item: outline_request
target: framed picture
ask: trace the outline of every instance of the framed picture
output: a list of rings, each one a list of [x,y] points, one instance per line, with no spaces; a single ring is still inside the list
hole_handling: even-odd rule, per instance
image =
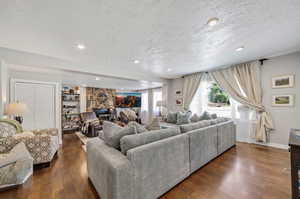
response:
[[[182,106],[183,104],[183,99],[181,97],[180,99],[176,99],[176,105],[178,106]]]
[[[176,96],[182,96],[182,90],[176,90],[175,92]]]
[[[272,104],[273,106],[284,107],[289,106],[287,107],[291,106],[294,106],[294,95],[273,95],[272,100]]]
[[[294,86],[294,75],[285,75],[283,76],[277,76],[272,78],[272,88],[289,88]]]

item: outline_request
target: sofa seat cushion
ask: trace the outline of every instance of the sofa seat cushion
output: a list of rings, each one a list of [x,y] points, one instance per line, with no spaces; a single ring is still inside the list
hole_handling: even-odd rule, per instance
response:
[[[151,131],[144,133],[132,135],[128,135],[123,137],[120,142],[121,142],[121,152],[124,154],[126,154],[128,150],[150,143],[180,134],[179,130],[174,128],[167,128],[169,129],[164,129]]]
[[[180,129],[181,133],[185,133],[193,130],[203,128],[211,125],[211,121],[209,120],[204,120],[194,123],[187,124],[183,125],[180,126]]]
[[[120,139],[124,136],[134,134],[136,134],[136,128],[132,126],[122,127],[118,125],[111,122],[105,121],[103,123],[104,140],[107,145],[114,148],[119,150],[120,148]]]

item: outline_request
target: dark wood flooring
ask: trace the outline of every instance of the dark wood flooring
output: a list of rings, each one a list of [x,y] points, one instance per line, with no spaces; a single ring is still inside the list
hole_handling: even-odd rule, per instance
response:
[[[283,150],[248,144],[238,143],[236,147],[231,149],[202,168],[161,197],[161,199],[286,199],[291,198],[290,192],[290,173],[288,169],[290,167],[289,160],[289,153]],[[87,174],[85,153],[80,146],[81,144],[78,138],[74,134],[64,135],[64,143],[58,154],[58,158],[54,160],[49,168],[45,168],[34,171],[34,175],[21,187],[0,193],[0,199],[80,199],[92,199],[99,198],[95,190],[87,178]]]

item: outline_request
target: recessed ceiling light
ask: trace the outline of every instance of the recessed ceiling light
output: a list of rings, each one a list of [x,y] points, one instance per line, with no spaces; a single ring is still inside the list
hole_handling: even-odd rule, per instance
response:
[[[173,70],[170,68],[167,69],[168,73],[169,72]]]
[[[207,23],[209,26],[214,26],[218,24],[219,20],[219,19],[215,17],[210,19],[209,19]]]
[[[141,62],[138,60],[134,60],[135,65],[136,64],[139,64]]]
[[[77,44],[77,48],[80,50],[84,50],[86,48],[85,45],[81,44]]]
[[[244,50],[244,47],[242,46],[236,49],[237,52]]]
[[[94,78],[98,81],[102,78],[99,77]]]

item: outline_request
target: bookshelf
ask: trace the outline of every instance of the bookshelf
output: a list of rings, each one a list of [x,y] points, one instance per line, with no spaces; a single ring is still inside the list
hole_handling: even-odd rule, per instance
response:
[[[64,86],[64,90],[62,92],[62,107],[62,130],[63,134],[76,132],[76,131],[80,130],[80,91],[78,87],[70,87]]]

